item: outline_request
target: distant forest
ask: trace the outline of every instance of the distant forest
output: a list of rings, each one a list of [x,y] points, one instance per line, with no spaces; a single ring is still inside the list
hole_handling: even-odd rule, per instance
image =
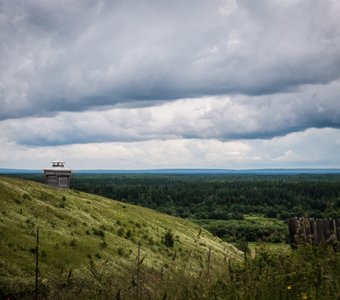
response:
[[[198,219],[217,219],[221,220],[242,219],[244,214],[256,213],[271,218],[279,218],[284,220],[292,216],[308,216],[318,218],[339,217],[340,199],[340,175],[296,176],[208,176],[144,175],[79,175],[72,178],[72,188],[82,191],[101,195],[106,197],[152,208],[180,217]]]
[[[253,241],[284,242],[287,238],[287,229],[283,221],[294,216],[307,216],[317,218],[333,218],[340,217],[340,175],[292,175],[288,176],[240,175],[235,176],[225,175],[154,175],[150,174],[142,175],[88,174],[84,175],[74,175],[71,182],[72,188],[77,190],[104,196],[109,198],[147,207],[172,215],[193,220],[225,240],[233,242],[242,240]],[[42,181],[41,176],[31,174],[23,177]],[[259,219],[248,217],[253,215],[263,217]],[[269,222],[263,222],[265,217]]]

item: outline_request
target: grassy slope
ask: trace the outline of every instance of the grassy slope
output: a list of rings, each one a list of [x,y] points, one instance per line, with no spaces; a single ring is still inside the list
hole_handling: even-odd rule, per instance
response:
[[[80,266],[88,266],[93,262],[106,260],[114,263],[117,269],[123,269],[125,265],[136,260],[137,243],[140,239],[142,246],[142,254],[145,258],[144,264],[157,268],[166,267],[170,265],[176,251],[176,261],[185,263],[190,258],[198,266],[205,264],[208,248],[212,249],[214,263],[220,263],[225,255],[238,260],[241,254],[230,245],[223,242],[198,226],[187,221],[156,212],[152,210],[107,199],[93,195],[70,190],[60,190],[29,181],[10,178],[0,177],[0,280],[10,277],[14,279],[33,278],[34,270],[34,258],[35,234],[36,226],[40,227],[42,270],[56,271],[65,268],[76,268]],[[169,229],[175,237],[175,245],[173,249],[165,247],[161,241],[164,235]]]

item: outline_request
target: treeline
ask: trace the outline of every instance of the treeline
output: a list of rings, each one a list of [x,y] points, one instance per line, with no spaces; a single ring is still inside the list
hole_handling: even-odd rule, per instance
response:
[[[302,216],[306,215],[317,218],[339,217],[340,197],[340,175],[298,176],[218,176],[134,175],[79,175],[72,178],[72,188],[87,192],[101,195],[106,197],[144,206],[155,209],[184,218],[225,220],[236,219],[242,219],[245,214],[256,213],[271,218],[279,218],[283,220],[293,216]]]

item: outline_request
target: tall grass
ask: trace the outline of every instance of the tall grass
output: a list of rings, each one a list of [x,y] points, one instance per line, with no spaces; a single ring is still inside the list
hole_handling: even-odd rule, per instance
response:
[[[248,255],[243,262],[223,260],[218,264],[211,265],[208,274],[206,259],[200,270],[192,267],[195,259],[192,253],[185,262],[176,263],[176,257],[167,268],[155,268],[142,264],[139,271],[140,299],[286,299],[339,299],[340,293],[340,266],[339,253],[334,251],[331,247],[317,247],[309,245],[305,245],[292,252],[271,250],[267,248],[257,248],[254,256]],[[136,262],[131,262],[118,269],[114,262],[102,260],[96,260],[89,265],[74,269],[62,269],[58,272],[49,273],[47,268],[43,269],[39,284],[40,298],[53,299],[135,299],[136,295]],[[19,281],[15,278],[7,277],[6,282],[2,281],[0,298],[19,299],[31,298],[34,291],[34,278],[32,274],[32,277]],[[8,286],[4,290],[4,284]]]

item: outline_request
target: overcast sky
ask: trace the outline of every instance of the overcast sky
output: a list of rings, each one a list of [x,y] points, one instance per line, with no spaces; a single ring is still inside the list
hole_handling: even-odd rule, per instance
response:
[[[66,161],[68,167],[79,169],[219,168],[243,169],[248,168],[340,168],[340,0],[176,0],[163,1],[155,0],[85,1],[0,0],[0,168],[29,168],[38,169],[49,165],[50,160],[61,159]]]

